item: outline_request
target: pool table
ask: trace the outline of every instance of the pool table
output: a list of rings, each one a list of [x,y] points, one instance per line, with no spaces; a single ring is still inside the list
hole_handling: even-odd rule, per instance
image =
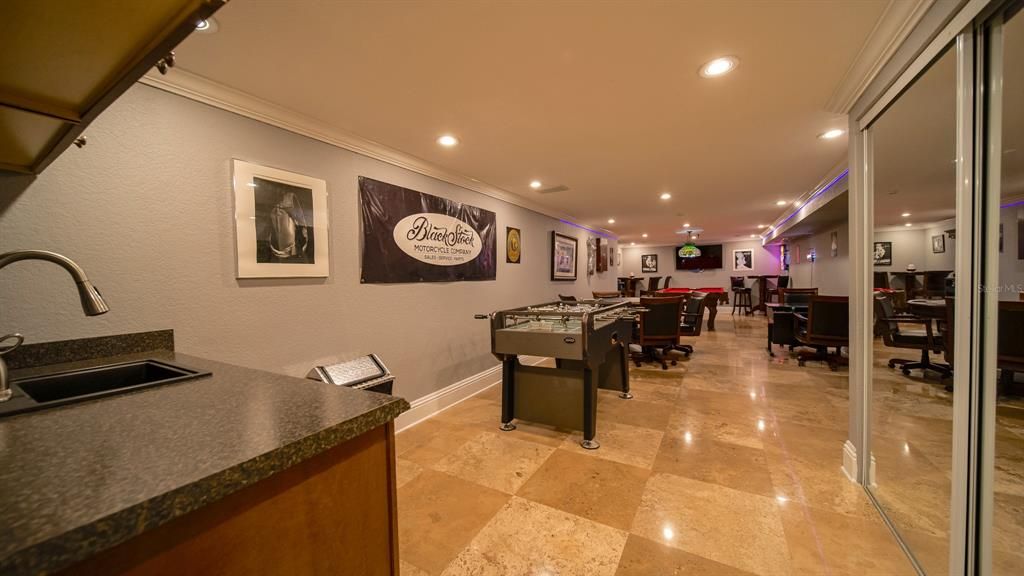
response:
[[[710,332],[715,330],[714,322],[717,315],[717,309],[719,302],[724,303],[728,301],[728,293],[724,288],[716,287],[693,288],[679,287],[673,287],[658,291],[659,295],[673,296],[671,295],[687,296],[693,292],[701,292],[707,294],[705,301],[705,305],[709,311],[707,328]]]

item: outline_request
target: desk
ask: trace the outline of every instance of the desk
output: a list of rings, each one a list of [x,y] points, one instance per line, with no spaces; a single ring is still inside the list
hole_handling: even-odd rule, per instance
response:
[[[719,302],[727,302],[728,294],[724,288],[716,287],[707,287],[694,289],[682,287],[673,287],[658,291],[658,295],[671,296],[682,296],[687,299],[691,293],[696,292],[706,293],[705,304],[709,312],[707,326],[709,331],[715,331],[715,321],[717,314],[717,309]]]
[[[642,277],[626,277],[626,291],[625,296],[630,297],[635,297],[637,293],[637,287],[639,282],[646,282],[646,278]]]
[[[808,305],[794,305],[778,303],[766,303],[766,313],[768,320],[767,351],[774,358],[773,344],[793,346],[797,344],[795,337],[796,326],[794,314],[801,313],[806,314]],[[776,322],[776,315],[778,315],[781,322]],[[778,329],[775,328],[778,323]]]
[[[776,279],[780,277],[777,275],[748,275],[747,278],[759,282],[759,301],[756,305],[752,307],[752,313],[759,311],[764,312],[767,316],[767,306],[766,308],[768,289],[768,279]]]

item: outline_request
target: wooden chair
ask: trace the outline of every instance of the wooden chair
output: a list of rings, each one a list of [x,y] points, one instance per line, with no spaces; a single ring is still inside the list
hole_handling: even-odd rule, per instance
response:
[[[738,307],[742,314],[745,310],[746,315],[752,315],[752,288],[745,286],[745,280],[743,276],[734,276],[730,278],[731,291],[734,299],[732,310],[734,316]]]
[[[704,317],[706,294],[702,293],[692,293],[690,298],[686,301],[682,318],[680,325],[680,335],[685,336],[696,337],[701,334]],[[686,356],[690,356],[693,351],[693,344],[676,344],[675,349],[682,351]]]
[[[924,286],[923,291],[925,298],[944,298],[946,290],[946,279],[949,275],[951,271],[929,271],[924,273]]]
[[[1000,372],[1000,383],[1006,386],[1012,385],[1015,372],[1024,372],[1024,302],[1003,301],[999,303],[998,326],[997,365]]]
[[[670,287],[670,283],[672,278],[671,276],[667,276],[666,275],[664,284],[663,289],[666,289]],[[1022,293],[1022,300],[1024,300],[1024,293]]]
[[[827,362],[831,370],[837,371],[840,364],[845,364],[846,360],[841,355],[841,348],[849,345],[849,303],[847,297],[833,296],[811,296],[808,303],[808,311],[806,315],[800,314],[795,315],[799,322],[796,338],[800,345],[815,348],[814,352],[801,351],[798,356],[798,364],[804,367],[806,360],[821,360]],[[830,347],[837,348],[834,355],[827,353]]]
[[[577,298],[575,296],[569,295],[565,295],[559,294],[558,296],[560,301],[565,302],[577,302]]]
[[[652,276],[647,281],[647,285],[646,289],[650,292],[657,292],[659,289],[659,285],[662,277],[658,276]]]
[[[594,291],[592,292],[594,299],[602,299],[617,298],[622,297],[620,293],[616,291]]]
[[[890,283],[889,277],[889,273],[885,271],[875,271],[873,274],[873,288],[880,288],[887,289],[891,288]]]
[[[930,370],[945,377],[953,373],[949,365],[930,362],[930,352],[940,353],[944,351],[942,337],[933,330],[931,319],[917,317],[913,315],[896,313],[891,298],[885,295],[878,295],[874,299],[876,329],[881,335],[886,347],[920,350],[921,354],[920,361],[897,358],[893,358],[888,361],[889,368],[899,367],[905,375],[910,375],[912,370],[919,369],[925,374]],[[920,330],[910,331],[901,329],[901,324],[910,324],[920,326]]]
[[[646,310],[640,313],[636,337],[630,347],[630,356],[638,368],[644,360],[660,362],[663,370],[667,370],[666,358],[669,352],[678,345],[680,334],[680,321],[682,310],[682,298],[673,298],[659,297],[657,298],[640,298],[640,307]],[[672,360],[673,366],[678,362]]]
[[[818,296],[818,288],[784,288],[780,290],[780,303],[791,306],[807,306],[812,296]]]

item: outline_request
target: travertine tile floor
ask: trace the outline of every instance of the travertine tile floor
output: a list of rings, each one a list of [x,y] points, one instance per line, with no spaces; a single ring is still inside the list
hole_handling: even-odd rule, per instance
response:
[[[599,400],[598,451],[586,451],[578,446],[578,434],[519,422],[516,432],[499,432],[499,391],[496,386],[398,435],[400,553],[404,575],[738,575],[761,574],[899,575],[915,573],[860,487],[847,480],[841,470],[841,450],[848,422],[847,371],[834,373],[818,362],[802,368],[784,354],[769,359],[764,349],[765,319],[722,315],[716,332],[701,334],[693,358],[665,371],[654,365],[631,369],[634,400],[623,400],[603,390]]]

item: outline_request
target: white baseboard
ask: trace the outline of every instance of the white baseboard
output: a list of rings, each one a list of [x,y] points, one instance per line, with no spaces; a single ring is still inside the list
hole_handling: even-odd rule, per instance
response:
[[[843,464],[842,468],[845,475],[851,482],[858,483],[857,453],[856,448],[850,440],[846,440],[843,446]]]
[[[488,389],[493,386],[502,383],[501,365],[500,364],[410,402],[411,408],[396,419],[395,424],[396,432],[400,432],[411,427]],[[536,365],[542,362],[547,358],[530,356],[520,356],[520,363],[527,365]]]

